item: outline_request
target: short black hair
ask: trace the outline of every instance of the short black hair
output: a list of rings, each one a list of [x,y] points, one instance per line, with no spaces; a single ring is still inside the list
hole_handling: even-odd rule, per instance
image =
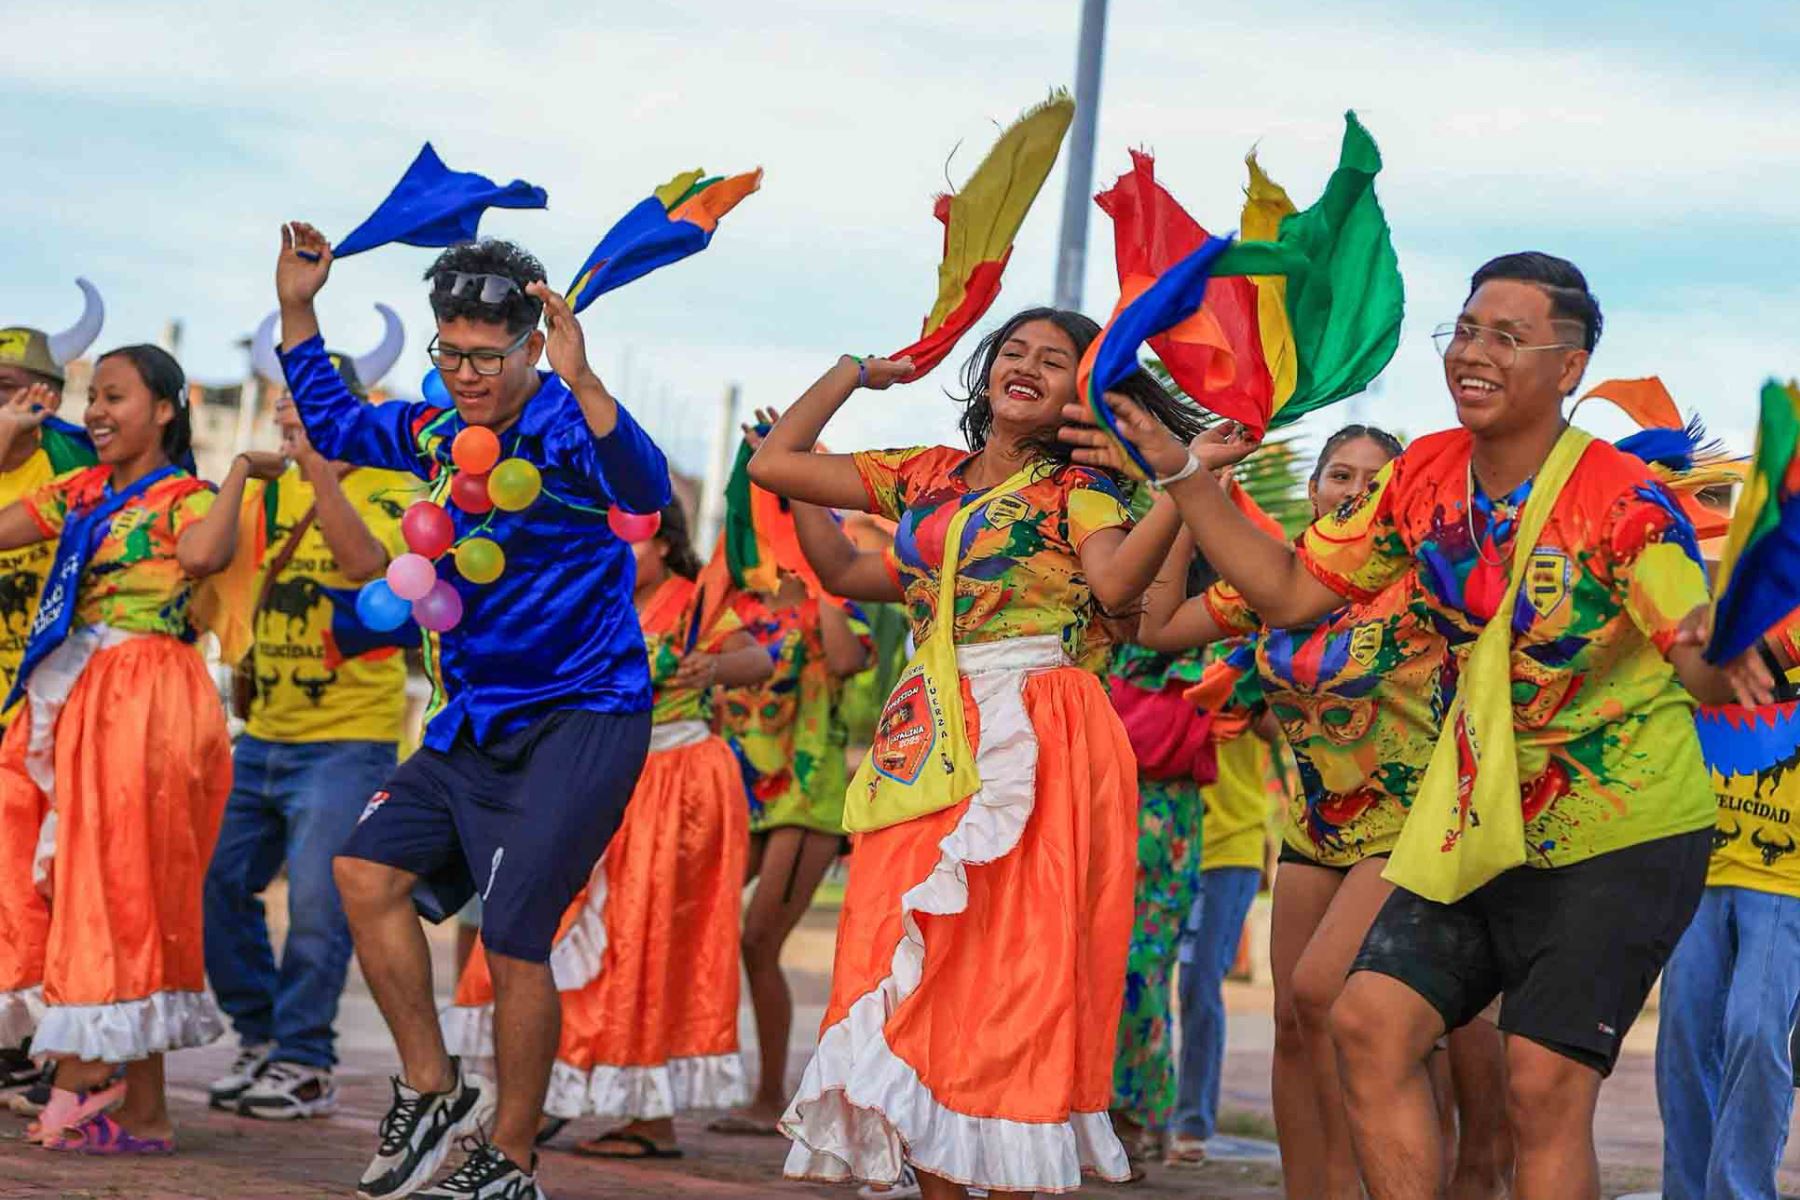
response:
[[[1478,269],[1471,278],[1470,296],[1489,280],[1505,280],[1525,282],[1538,286],[1550,299],[1552,317],[1580,322],[1584,328],[1584,349],[1593,352],[1603,330],[1603,318],[1599,302],[1589,288],[1585,275],[1570,261],[1547,253],[1531,251],[1503,255],[1491,260]]]
[[[116,357],[130,361],[154,399],[170,401],[174,410],[173,419],[162,430],[161,447],[169,461],[192,473],[195,469],[192,454],[192,426],[185,373],[175,358],[160,347],[149,344],[132,344],[113,349],[100,356],[95,365]]]
[[[467,319],[490,323],[503,323],[509,333],[515,336],[535,326],[542,316],[542,303],[523,291],[528,284],[548,280],[543,264],[533,255],[513,242],[497,239],[484,239],[449,247],[428,267],[423,279],[433,283],[444,274],[495,275],[510,279],[519,287],[496,304],[483,304],[477,294],[453,295],[434,287],[430,297],[434,315],[438,320]]]
[[[680,500],[676,499],[662,509],[656,538],[662,541],[667,551],[664,561],[668,571],[691,581],[697,577],[703,567],[694,548],[687,513]]]

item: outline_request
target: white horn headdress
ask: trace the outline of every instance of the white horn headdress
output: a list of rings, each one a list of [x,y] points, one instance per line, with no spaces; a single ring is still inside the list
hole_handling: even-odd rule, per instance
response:
[[[251,339],[251,358],[254,371],[262,378],[285,386],[284,375],[276,350],[275,333],[279,318],[279,311],[273,311],[268,314],[258,326]]]
[[[84,309],[79,319],[63,332],[46,335],[48,353],[60,369],[84,354],[97,338],[102,328],[105,316],[105,308],[100,294],[93,284],[85,278],[78,277],[75,282],[84,295]]]
[[[387,305],[377,302],[374,306],[383,319],[384,333],[381,341],[373,350],[354,359],[356,375],[364,388],[373,388],[392,367],[402,353],[405,342],[404,327],[396,312]]]

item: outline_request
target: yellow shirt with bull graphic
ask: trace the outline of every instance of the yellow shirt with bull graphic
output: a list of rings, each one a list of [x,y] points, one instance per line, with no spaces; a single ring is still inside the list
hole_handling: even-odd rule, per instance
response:
[[[1731,705],[1701,707],[1695,718],[1703,751],[1719,803],[1707,883],[1800,897],[1800,701],[1789,699],[1754,708]],[[1800,669],[1789,673],[1790,694],[1800,683]]]
[[[0,552],[0,686],[10,693],[20,666],[42,586],[56,552],[55,539],[46,539],[15,550]],[[48,455],[41,448],[17,469],[0,474],[0,508],[6,507],[46,485],[56,474]],[[0,713],[0,726],[9,723],[18,706]]]
[[[295,552],[271,587],[256,617],[256,638],[251,659],[256,689],[246,732],[257,739],[283,743],[350,741],[399,742],[403,731],[406,668],[402,652],[392,647],[344,661],[337,653],[330,637],[334,605],[326,589],[354,590],[361,584],[343,575],[315,518],[303,535]],[[419,481],[409,475],[364,468],[352,471],[340,482],[344,492],[377,540],[394,556],[405,551],[399,522],[408,504],[421,497]],[[287,542],[296,524],[314,504],[314,490],[293,466],[263,494],[270,525],[267,554],[272,560]]]

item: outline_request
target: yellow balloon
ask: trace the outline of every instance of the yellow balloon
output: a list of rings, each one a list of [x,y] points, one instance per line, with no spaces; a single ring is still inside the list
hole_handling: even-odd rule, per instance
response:
[[[474,583],[483,585],[493,582],[503,573],[506,565],[504,552],[496,542],[484,537],[475,537],[464,541],[455,548],[454,555],[455,566],[462,577]]]
[[[488,491],[494,506],[504,511],[515,512],[525,509],[535,501],[541,492],[541,477],[537,468],[524,458],[507,458],[494,467],[488,478]]]

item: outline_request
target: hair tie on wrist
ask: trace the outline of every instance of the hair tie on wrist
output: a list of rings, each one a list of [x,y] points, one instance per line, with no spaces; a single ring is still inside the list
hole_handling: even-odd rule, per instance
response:
[[[1154,479],[1148,481],[1152,489],[1161,492],[1166,490],[1168,486],[1186,479],[1198,472],[1201,468],[1202,464],[1198,456],[1190,451],[1187,461],[1181,469],[1171,475]]]
[[[866,357],[852,355],[858,365],[858,376],[857,387],[866,388],[869,382]]]

